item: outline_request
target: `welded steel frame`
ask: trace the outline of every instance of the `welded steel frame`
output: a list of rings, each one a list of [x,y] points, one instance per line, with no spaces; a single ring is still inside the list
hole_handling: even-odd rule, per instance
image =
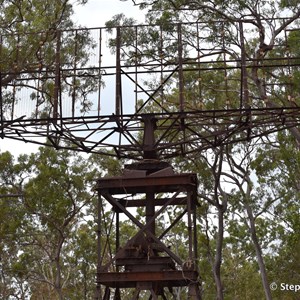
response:
[[[173,42],[175,57],[167,59],[164,55],[163,27],[153,27],[145,25],[109,28],[112,33],[111,39],[115,41],[115,49],[112,62],[105,63],[107,43],[104,37],[108,28],[94,28],[52,32],[53,60],[50,65],[44,65],[42,59],[31,62],[35,66],[18,72],[0,69],[0,137],[40,144],[46,144],[59,149],[63,148],[90,153],[98,153],[122,158],[143,159],[143,143],[138,137],[143,128],[147,112],[146,108],[155,103],[161,109],[150,114],[158,121],[156,131],[159,136],[155,144],[157,155],[162,159],[197,152],[220,145],[234,143],[251,139],[294,127],[299,125],[300,108],[289,102],[278,107],[272,107],[262,101],[262,106],[250,106],[249,74],[253,68],[258,68],[263,72],[269,68],[280,68],[288,71],[294,67],[299,67],[299,58],[288,55],[284,57],[264,59],[264,64],[245,56],[243,21],[236,21],[240,42],[240,58],[235,60],[224,57],[220,66],[220,60],[212,61],[207,67],[205,57],[223,52],[219,49],[215,51],[201,46],[199,27],[201,23],[168,24],[174,29]],[[204,110],[196,107],[191,110],[187,105],[185,79],[186,72],[214,72],[219,70],[225,74],[230,70],[236,70],[240,72],[239,92],[236,96],[239,103],[236,107],[229,105],[223,109]],[[32,82],[41,77],[53,81],[55,89],[48,117],[26,115],[18,113],[15,117],[14,111],[21,101],[12,101],[12,115],[5,114],[4,92],[8,85],[12,88],[17,87],[26,87],[26,80]],[[96,111],[91,114],[78,114],[75,110],[77,88],[75,81],[85,77],[98,81],[97,100],[95,104]],[[157,58],[152,61],[140,61],[136,59],[144,47],[138,44],[139,31],[144,28],[156,30],[159,36],[161,48],[156,51]],[[95,62],[82,66],[77,61],[78,48],[77,37],[90,32],[97,32],[96,46],[97,50],[94,54],[97,58]],[[106,114],[101,111],[103,104],[101,79],[110,78],[114,80],[115,86],[110,99],[114,99],[113,114]],[[195,59],[184,52],[185,40],[185,26],[193,26],[198,34],[195,38],[199,53],[203,53],[203,57]],[[128,107],[124,85],[125,80],[133,85],[136,106],[141,93],[146,97],[143,104],[127,114],[124,108]],[[164,87],[175,78],[178,86],[178,97],[171,110],[164,102]],[[70,50],[75,58],[72,64],[64,62],[62,53],[65,34],[74,38],[74,49]],[[142,84],[139,78],[150,74],[157,74],[161,78],[152,91]],[[127,52],[123,43],[124,33],[129,30],[134,34],[131,57]],[[70,82],[70,96],[63,92],[66,79]],[[69,97],[70,113],[66,114],[62,109]],[[6,45],[7,35],[0,35],[1,49]],[[287,32],[298,28],[287,28],[284,38],[287,42],[281,46],[288,48]],[[291,97],[293,92],[289,82],[282,82],[282,87],[291,90]],[[22,36],[15,35],[15,40],[24,39],[33,33],[29,33]],[[37,33],[36,38],[41,37],[49,33]],[[5,81],[12,76],[14,80],[10,84]],[[36,96],[36,108],[40,105]],[[32,101],[23,98],[21,102]],[[42,46],[37,51],[42,53]]]
[[[170,174],[170,166],[147,175],[147,170],[127,170],[122,177],[102,178],[97,181],[96,189],[99,195],[98,204],[98,235],[98,266],[97,271],[98,299],[109,300],[110,291],[114,290],[114,299],[120,299],[120,289],[135,288],[135,293],[133,299],[137,299],[141,290],[149,290],[153,299],[158,299],[159,295],[166,300],[164,288],[171,289],[175,287],[189,287],[190,299],[201,299],[199,276],[197,268],[197,243],[196,220],[197,192],[197,178],[195,174]],[[115,248],[119,249],[109,262],[103,262],[103,257],[107,257],[101,244],[101,234],[103,234],[102,221],[102,201],[109,203],[116,214],[115,220],[116,232]],[[184,261],[161,241],[164,237],[185,215],[187,219],[188,242],[187,247],[188,256]],[[164,256],[153,255],[137,258],[124,254],[130,247],[130,242],[145,234],[150,241],[147,247],[153,244],[163,252]],[[184,207],[183,211],[173,220],[160,236],[156,236],[155,221],[168,207],[176,205]],[[126,215],[131,222],[139,228],[135,236],[124,245],[120,245],[120,214]],[[140,222],[137,217],[129,212],[127,208],[137,208],[145,206],[145,223]],[[155,198],[160,193],[172,194],[172,196],[161,198]],[[138,199],[128,199],[131,194],[146,196]],[[115,196],[127,194],[126,201]],[[105,293],[100,295],[101,286],[105,286]],[[119,268],[125,265],[125,271]]]

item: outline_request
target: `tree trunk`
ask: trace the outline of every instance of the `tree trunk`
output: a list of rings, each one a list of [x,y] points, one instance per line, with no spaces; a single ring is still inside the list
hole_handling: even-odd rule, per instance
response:
[[[223,287],[221,279],[221,274],[222,254],[224,235],[224,212],[222,206],[221,206],[219,207],[218,208],[218,234],[217,239],[216,252],[214,261],[213,270],[214,279],[216,284],[217,296],[216,300],[222,300],[224,299],[223,292]]]
[[[55,261],[56,267],[56,272],[55,285],[55,289],[58,296],[58,298],[59,300],[63,300],[62,290],[61,279],[61,269],[59,259]]]
[[[240,183],[239,183],[238,179],[228,174],[226,175],[230,178],[236,183],[240,190],[243,196],[243,205],[247,213],[247,217],[248,221],[245,221],[249,229],[250,235],[255,249],[257,260],[259,267],[260,273],[265,295],[267,300],[272,300],[272,297],[270,287],[268,281],[266,270],[262,253],[262,251],[256,231],[255,218],[254,218],[252,209],[250,205],[251,193],[252,183],[250,177],[249,164],[245,170],[241,165],[236,163],[233,158],[229,154],[228,158],[231,165],[231,169],[233,173],[244,180]],[[243,185],[244,183],[246,183],[248,188],[244,192]]]
[[[254,245],[255,250],[260,271],[261,275],[262,282],[266,298],[266,300],[272,300],[272,297],[270,287],[268,280],[265,266],[261,248],[259,242],[256,232],[255,221],[253,215],[252,209],[248,203],[246,203],[245,206],[249,220],[249,229],[252,241]]]
[[[61,249],[64,242],[64,237],[63,237],[59,240],[56,252],[56,256],[54,260],[55,262],[56,269],[55,282],[55,289],[59,300],[63,300],[62,286],[61,279],[61,270],[60,259]]]

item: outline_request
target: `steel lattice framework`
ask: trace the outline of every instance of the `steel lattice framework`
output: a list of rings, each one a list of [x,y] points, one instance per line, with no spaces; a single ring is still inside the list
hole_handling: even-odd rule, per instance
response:
[[[65,148],[92,153],[99,153],[124,158],[143,159],[145,147],[152,147],[160,158],[173,157],[225,144],[249,139],[299,125],[299,107],[295,105],[298,96],[297,89],[289,78],[298,70],[299,57],[290,51],[289,34],[299,32],[297,28],[287,28],[283,34],[281,43],[274,46],[274,50],[278,55],[260,58],[248,58],[243,35],[251,30],[240,22],[231,27],[231,35],[239,36],[240,45],[228,44],[226,34],[229,30],[224,22],[214,23],[224,33],[216,34],[214,42],[210,40],[210,29],[206,24],[198,23],[161,26],[141,26],[110,28],[97,28],[18,35],[8,34],[0,36],[2,59],[10,57],[11,61],[1,61],[1,137],[42,144],[49,143],[58,149]],[[146,145],[142,137],[145,127],[147,132],[155,127],[156,136],[152,146]],[[29,42],[32,50],[26,50]],[[261,78],[253,78],[254,73]]]

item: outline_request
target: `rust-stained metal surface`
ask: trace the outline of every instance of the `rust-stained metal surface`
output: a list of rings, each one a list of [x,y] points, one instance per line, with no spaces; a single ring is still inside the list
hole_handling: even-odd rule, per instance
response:
[[[191,173],[181,174],[176,174],[168,164],[153,159],[130,165],[125,168],[122,176],[98,179],[95,189],[98,190],[100,211],[98,223],[99,240],[97,278],[98,290],[97,299],[109,299],[111,293],[119,296],[121,289],[135,289],[135,299],[138,299],[140,291],[147,290],[151,293],[152,297],[165,296],[167,292],[177,287],[185,287],[191,298],[196,300],[201,299],[199,275],[197,265],[196,211],[197,203],[197,176]],[[112,207],[115,215],[114,222],[116,236],[115,245],[107,246],[112,240],[103,241],[101,207],[108,204]],[[168,235],[173,235],[178,226],[186,226],[185,254],[178,254],[172,246],[168,245]],[[125,242],[121,243],[120,230],[120,214],[136,226],[135,234]],[[168,210],[174,211],[174,216],[164,225],[163,232],[157,222],[161,217],[165,216]],[[137,215],[130,210],[134,208],[144,208],[142,215]],[[109,257],[108,250],[116,248],[116,252]]]
[[[296,85],[289,79],[299,68],[299,57],[291,51],[289,36],[298,32],[299,28],[292,22],[278,38],[273,50],[283,55],[264,57],[263,62],[246,54],[244,37],[251,28],[251,21],[245,25],[242,21],[231,24],[231,35],[240,40],[240,45],[225,43],[225,37],[220,33],[213,42],[209,38],[211,28],[204,23],[170,24],[166,26],[141,26],[106,28],[96,28],[21,34],[7,33],[0,35],[0,137],[41,144],[47,143],[54,147],[140,160],[151,158],[165,158],[188,154],[222,145],[250,139],[300,125],[299,97]],[[257,82],[250,75],[257,70],[262,74],[263,95],[259,93]],[[146,132],[155,128],[155,142]],[[224,29],[228,24],[221,21],[214,25]],[[269,98],[276,103],[276,107],[268,105]],[[144,140],[138,137],[145,130]],[[212,76],[217,82],[211,81]]]
[[[106,191],[112,194],[123,194],[125,193],[130,194],[141,193],[147,191],[147,188],[150,187],[154,189],[156,193],[167,192],[172,192],[178,190],[178,186],[184,187],[186,190],[190,190],[194,192],[197,185],[197,181],[196,174],[173,174],[175,175],[161,176],[148,176],[137,178],[118,177],[108,178],[102,178],[97,181],[96,189],[99,191]]]
[[[129,288],[137,287],[137,282],[141,283],[144,282],[150,282],[157,286],[161,288],[170,287],[178,287],[187,286],[193,282],[198,281],[198,275],[196,271],[177,271],[173,270],[155,271],[151,271],[147,270],[147,266],[146,264],[143,271],[135,272],[129,271],[131,272],[102,272],[98,273],[99,277],[98,282],[102,284],[110,287]]]

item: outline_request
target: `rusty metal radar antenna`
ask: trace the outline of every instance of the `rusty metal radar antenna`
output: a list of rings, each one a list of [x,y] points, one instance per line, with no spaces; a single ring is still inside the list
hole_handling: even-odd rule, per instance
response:
[[[95,186],[99,194],[97,299],[123,299],[123,289],[131,289],[131,299],[138,299],[145,296],[151,299],[167,299],[172,297],[175,288],[185,289],[190,299],[201,299],[201,288],[199,282],[197,266],[197,234],[196,230],[197,178],[195,174],[177,174],[166,161],[177,156],[187,157],[204,150],[257,138],[283,130],[292,129],[299,125],[300,110],[298,104],[299,92],[292,80],[294,72],[299,72],[300,59],[289,43],[291,34],[299,34],[299,30],[292,21],[273,46],[276,55],[266,55],[262,49],[246,49],[244,33],[257,31],[248,20],[234,22],[188,23],[151,26],[82,29],[22,34],[8,33],[0,35],[0,138],[10,139],[84,152],[110,156],[129,161],[120,177],[100,178]],[[135,228],[132,236],[124,237],[121,233],[120,216],[127,218]],[[109,227],[105,221],[103,203],[112,207],[113,217],[110,227],[116,230],[105,240]],[[185,247],[184,252],[178,244],[169,246],[168,242],[176,240],[177,229],[182,227],[186,236],[185,241],[178,241]],[[227,31],[236,40],[231,43],[226,37]],[[171,217],[167,217],[168,210],[174,212]]]

